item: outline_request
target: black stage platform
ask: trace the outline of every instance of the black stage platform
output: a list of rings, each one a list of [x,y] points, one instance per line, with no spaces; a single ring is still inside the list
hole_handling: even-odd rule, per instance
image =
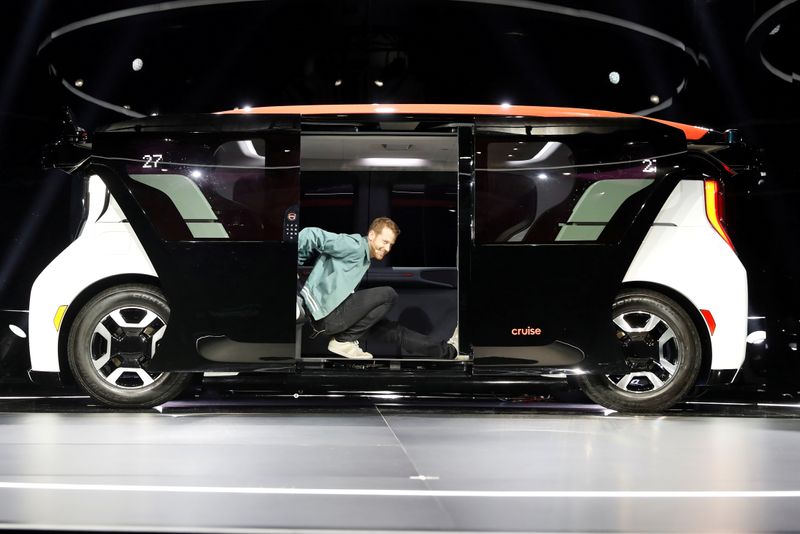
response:
[[[379,397],[261,397],[253,394],[172,402],[152,411],[126,412],[98,408],[86,397],[40,398],[25,396],[0,398],[0,529],[156,532],[411,531],[657,531],[674,532],[795,531],[800,523],[800,405],[775,402],[756,403],[711,401],[686,404],[661,416],[623,416],[592,405],[551,403],[532,400],[517,402]]]

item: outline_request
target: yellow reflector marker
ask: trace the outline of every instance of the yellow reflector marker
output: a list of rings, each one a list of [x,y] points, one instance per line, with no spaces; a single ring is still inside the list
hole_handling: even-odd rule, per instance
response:
[[[58,307],[54,319],[54,324],[57,331],[59,330],[64,316],[68,307],[67,305],[63,305]]]

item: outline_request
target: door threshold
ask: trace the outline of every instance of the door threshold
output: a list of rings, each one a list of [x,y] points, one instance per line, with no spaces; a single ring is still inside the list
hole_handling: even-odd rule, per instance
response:
[[[406,370],[410,371],[424,369],[443,369],[466,368],[467,364],[471,363],[471,360],[428,358],[403,358],[381,357],[370,359],[352,359],[336,356],[329,357],[304,357],[298,360],[298,365],[304,369],[360,369],[401,371]]]

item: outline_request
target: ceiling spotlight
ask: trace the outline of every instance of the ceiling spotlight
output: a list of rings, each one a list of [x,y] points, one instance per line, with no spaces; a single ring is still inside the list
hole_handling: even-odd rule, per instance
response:
[[[139,71],[142,69],[143,65],[143,60],[140,58],[135,58],[132,62],[132,69],[135,71]]]
[[[777,34],[780,30],[782,25],[778,24],[769,32],[769,35],[773,35]]]
[[[252,106],[248,105],[244,105],[242,108],[243,111],[248,113],[252,111]]]
[[[650,96],[650,102],[654,104],[659,104],[660,102],[660,97],[657,95],[654,94]]]
[[[615,71],[611,71],[608,76],[610,82],[615,85],[619,83],[620,81],[620,76],[619,72]]]
[[[342,79],[337,79],[336,81],[335,79],[334,85],[337,87],[341,86],[343,82]]]
[[[375,81],[374,79],[374,84],[378,87],[383,87],[384,83],[383,81],[376,79]]]
[[[75,87],[79,87],[77,88],[83,87],[84,83],[84,80],[82,79],[76,79],[74,83]]]
[[[507,102],[503,102],[502,104],[501,102],[501,108],[502,108],[506,109],[511,107],[511,104]]]

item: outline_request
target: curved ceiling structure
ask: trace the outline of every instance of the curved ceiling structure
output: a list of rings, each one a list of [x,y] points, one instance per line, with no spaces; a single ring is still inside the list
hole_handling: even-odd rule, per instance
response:
[[[699,63],[697,53],[679,36],[626,17],[549,3],[518,0],[455,0],[404,2],[376,0],[369,3],[249,0],[182,0],[134,6],[71,21],[53,30],[38,48],[66,90],[84,101],[128,117],[167,112],[206,111],[244,105],[389,101],[423,102],[444,101],[582,106],[648,115],[667,109],[687,86],[687,80]]]

